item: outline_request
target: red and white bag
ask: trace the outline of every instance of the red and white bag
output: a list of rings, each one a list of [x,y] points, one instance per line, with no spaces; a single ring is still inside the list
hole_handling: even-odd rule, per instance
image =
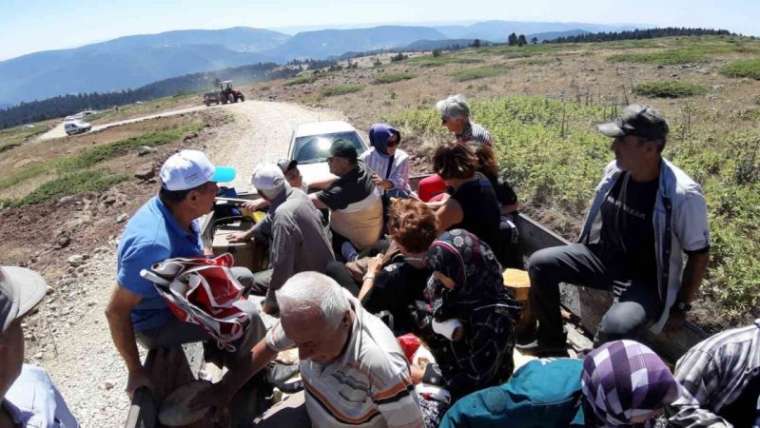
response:
[[[231,352],[235,351],[235,347],[231,343],[243,337],[247,328],[258,311],[256,305],[243,296],[243,288],[229,271],[235,260],[231,254],[227,253],[214,258],[197,257],[193,258],[171,258],[155,264],[149,269],[143,269],[139,274],[145,279],[152,282],[158,292],[166,302],[171,312],[181,321],[199,325],[215,339],[220,349],[225,349]]]

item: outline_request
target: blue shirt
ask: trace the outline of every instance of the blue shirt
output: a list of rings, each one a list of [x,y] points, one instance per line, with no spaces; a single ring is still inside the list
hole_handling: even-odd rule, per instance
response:
[[[78,428],[79,424],[69,410],[61,395],[44,369],[34,366],[23,364],[21,373],[11,386],[1,404],[10,415],[15,424],[27,428]]]
[[[160,327],[173,317],[164,301],[155,289],[153,284],[140,276],[140,271],[168,258],[183,257],[194,257],[203,255],[198,223],[195,219],[191,226],[191,231],[184,229],[179,225],[171,212],[157,197],[153,197],[141,207],[129,221],[121,237],[117,254],[117,278],[119,285],[141,296],[141,300],[131,313],[131,317],[135,331],[143,331]]]

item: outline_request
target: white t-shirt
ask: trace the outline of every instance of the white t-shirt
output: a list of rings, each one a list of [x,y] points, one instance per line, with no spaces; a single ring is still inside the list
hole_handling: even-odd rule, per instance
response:
[[[35,366],[24,364],[21,373],[6,394],[2,404],[9,413],[15,424],[30,428],[75,428],[80,426],[68,408],[61,395],[44,369]]]
[[[355,298],[346,292],[356,315],[345,352],[330,364],[322,365],[309,360],[301,360],[300,371],[305,387],[305,403],[313,428],[340,428],[344,427],[375,428],[423,428],[422,413],[414,390],[407,361],[394,336],[381,320],[364,310]],[[295,344],[286,336],[279,322],[266,335],[267,344],[272,350],[281,351],[293,348]]]

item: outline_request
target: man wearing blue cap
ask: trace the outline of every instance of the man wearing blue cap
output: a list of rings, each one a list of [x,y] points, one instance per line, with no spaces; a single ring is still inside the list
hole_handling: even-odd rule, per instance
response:
[[[115,346],[124,359],[129,372],[127,391],[130,396],[139,386],[150,385],[149,378],[140,361],[137,346],[137,340],[148,348],[169,347],[184,343],[207,340],[209,336],[200,326],[180,321],[174,317],[152,284],[140,276],[140,271],[168,258],[204,256],[204,251],[200,237],[200,227],[198,219],[212,210],[218,189],[217,183],[233,180],[236,172],[231,167],[214,167],[203,152],[193,150],[183,150],[169,157],[160,170],[161,187],[158,196],[154,196],[139,209],[129,221],[120,239],[117,257],[117,286],[106,310],[106,314]],[[265,331],[260,319],[256,318],[249,328],[249,336],[240,347],[240,352],[247,352],[246,343],[254,344]],[[253,285],[253,274],[246,268],[234,267],[232,273],[242,284]]]

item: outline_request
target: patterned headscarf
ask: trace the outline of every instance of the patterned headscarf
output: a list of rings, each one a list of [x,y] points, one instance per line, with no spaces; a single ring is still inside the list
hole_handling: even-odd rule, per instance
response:
[[[475,235],[463,229],[454,229],[444,233],[435,240],[428,250],[426,258],[428,268],[446,275],[456,283],[453,289],[446,289],[434,276],[430,277],[425,294],[432,304],[433,314],[438,321],[454,317],[459,318],[466,318],[471,310],[480,304],[494,304],[498,302],[514,305],[515,311],[519,311],[518,305],[511,299],[503,285],[501,267],[491,249]]]
[[[388,155],[388,140],[394,135],[396,135],[399,141],[401,137],[400,132],[387,123],[377,123],[372,125],[368,133],[371,146],[372,145],[380,154]]]
[[[678,396],[679,387],[670,370],[657,354],[645,345],[629,340],[619,340],[604,344],[587,355],[584,360],[582,378],[582,386],[587,406],[593,411],[593,415],[587,413],[586,418],[594,416],[605,426],[616,427],[648,426],[653,423],[652,418],[663,408],[674,401]]]

